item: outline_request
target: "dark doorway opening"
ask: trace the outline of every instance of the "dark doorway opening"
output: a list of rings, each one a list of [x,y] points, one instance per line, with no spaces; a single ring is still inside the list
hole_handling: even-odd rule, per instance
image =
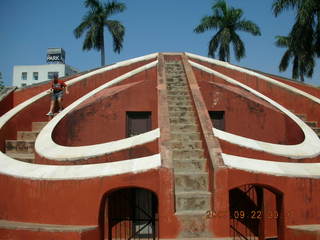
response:
[[[135,136],[136,135],[147,132],[151,130],[151,112],[126,112],[127,126],[127,137]]]
[[[105,211],[107,222],[105,238],[121,240],[138,239],[158,239],[158,203],[156,195],[152,192],[141,188],[128,188],[124,189],[121,189],[111,193],[107,196],[106,203],[106,211]]]
[[[282,194],[273,190],[273,189],[259,185],[250,184],[229,190],[229,202],[230,224],[230,234],[234,239],[253,240],[264,240],[268,239],[279,240],[283,240],[283,221]]]
[[[212,124],[216,129],[223,130],[224,132],[225,128],[225,112],[223,111],[209,111],[209,115],[211,119]]]

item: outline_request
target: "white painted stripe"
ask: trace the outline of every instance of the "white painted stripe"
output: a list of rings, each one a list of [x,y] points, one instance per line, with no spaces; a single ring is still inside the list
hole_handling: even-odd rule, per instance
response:
[[[152,54],[146,55],[144,56],[131,59],[119,62],[109,66],[104,67],[88,73],[75,78],[65,83],[68,85],[73,85],[73,84],[86,78],[88,78],[97,74],[103,73],[103,72],[112,70],[117,68],[131,65],[131,64],[143,61],[146,61],[157,57],[158,55],[158,53],[154,53]]]
[[[38,154],[48,159],[59,161],[73,161],[86,159],[105,155],[127,149],[154,141],[160,137],[160,129],[158,128],[148,132],[142,134],[127,138],[110,142],[92,145],[84,146],[72,147],[62,146],[55,143],[50,137],[52,132],[50,132],[51,128],[49,129],[43,129],[40,134],[36,141],[35,149]]]
[[[137,62],[149,60],[157,57],[158,53],[154,53],[148,55],[128,60],[123,61],[109,66],[104,67],[82,75],[66,82],[67,86],[72,85],[82,80],[92,76],[98,74],[115,69],[121,67],[127,66],[129,65]],[[25,101],[9,111],[2,116],[0,118],[0,129],[2,128],[5,123],[20,111],[26,107],[33,103],[39,99],[49,94],[47,90]]]
[[[160,154],[158,154],[146,157],[116,162],[106,163],[69,166],[31,164],[15,160],[0,152],[0,174],[8,175],[20,178],[24,178],[38,180],[75,180],[101,177],[112,176],[129,173],[138,173],[147,171],[153,169],[161,168],[161,159]]]
[[[280,176],[308,178],[320,178],[320,163],[299,163],[279,162],[257,159],[236,156],[222,153],[222,157],[225,164],[229,167],[242,170]],[[302,149],[308,153],[302,155],[310,155],[309,149],[306,145],[306,141],[310,143],[307,144],[313,144],[312,139],[317,143],[316,145],[311,147],[312,152],[317,152],[312,150],[319,149],[319,138],[314,136],[315,134],[305,123],[289,111],[280,105],[276,103],[276,107],[282,111],[295,121],[302,129],[307,137],[302,144],[290,146],[271,144],[239,136],[218,130],[219,129],[213,129],[214,133],[217,137],[233,143],[253,149],[263,151],[269,151],[274,154],[274,149],[280,146],[285,148],[292,147],[293,157],[300,155],[302,159],[301,153]],[[239,71],[248,73],[249,71],[223,62],[206,58],[192,54],[186,54],[192,57],[200,60],[205,61],[232,68]],[[268,101],[267,97],[263,95],[252,89],[234,80],[223,75],[218,75],[226,80],[231,80],[230,82],[246,89],[272,104],[275,101]],[[281,83],[281,84],[274,83],[287,89],[302,95],[318,103],[319,103],[319,99],[314,97],[299,90]],[[215,74],[216,72],[199,64],[189,61],[193,66],[199,68],[212,74]],[[269,82],[278,82],[274,80],[255,73],[251,71],[252,75],[266,79],[264,80],[273,80]]]
[[[117,175],[127,173],[137,173],[161,167],[161,157],[159,153],[151,156],[136,159],[124,160],[117,162],[71,166],[43,165],[26,163],[13,159],[1,152],[0,153],[0,174],[8,175],[20,178],[25,178],[39,180],[67,180],[82,179]],[[103,144],[97,144],[107,148],[106,153],[109,153],[116,149],[116,151],[122,149],[122,143],[126,147],[131,147],[151,141],[159,137],[159,128],[155,130],[130,138]],[[140,61],[151,59],[157,57],[157,53],[121,62],[83,75],[67,82],[70,85],[89,77],[106,71],[131,64]],[[0,118],[0,129],[14,116],[23,109],[41,98],[49,94],[45,91],[18,105],[9,111]],[[113,85],[133,75],[157,65],[157,61],[143,66],[119,77],[109,82],[102,87],[94,90],[81,99],[83,101],[100,90]],[[44,138],[44,142],[49,139],[52,142],[51,134],[55,124],[73,107],[69,107],[59,114],[45,127],[43,135],[48,137],[49,132],[49,138]],[[97,145],[85,146],[90,148],[91,153],[96,150]],[[59,156],[59,150],[55,149],[55,154]],[[60,151],[66,151],[62,145]],[[48,149],[42,149],[42,151],[48,151]],[[75,151],[79,155],[79,151]],[[69,149],[67,151],[74,151]]]
[[[302,143],[294,145],[286,145],[274,144],[255,140],[243,137],[223,131],[217,129],[213,129],[214,135],[220,139],[227,141],[231,143],[253,149],[255,150],[267,152],[273,154],[297,159],[304,158],[317,157],[320,153],[320,139],[312,129],[305,123],[299,118],[288,110],[276,102],[255,90],[231,78],[211,69],[197,63],[189,61],[192,66],[197,68],[208,73],[216,76],[228,82],[238,86],[250,92],[260,98],[264,100],[272,105],[277,108],[297,123],[304,133],[305,137],[304,141]]]
[[[159,138],[160,130],[158,129],[132,137],[116,141],[94,145],[75,147],[62,146],[55,143],[52,139],[52,132],[53,130],[62,118],[80,104],[94,95],[101,91],[133,76],[134,75],[154,67],[156,66],[158,61],[154,61],[154,62],[147,64],[131,71],[110,81],[88,93],[71,104],[55,117],[42,129],[37,138],[35,144],[35,149],[38,154],[48,159],[59,161],[72,161],[95,157],[126,149],[153,141]]]
[[[294,177],[309,178],[315,178],[320,179],[320,163],[298,163],[278,162],[248,158],[231,155],[226,154],[222,153],[222,156],[225,164],[230,167],[242,170],[273,175],[280,176]]]
[[[312,95],[294,87],[281,82],[253,71],[236,66],[222,61],[201,56],[190,53],[186,53],[187,56],[206,62],[214,64],[228,68],[234,70],[254,76],[264,80],[273,84],[279,86],[297,94],[299,94],[319,104],[320,104],[320,99]]]

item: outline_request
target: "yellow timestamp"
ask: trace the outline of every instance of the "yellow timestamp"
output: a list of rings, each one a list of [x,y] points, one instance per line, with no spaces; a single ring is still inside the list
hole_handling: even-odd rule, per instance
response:
[[[207,218],[220,217],[227,217],[235,219],[258,219],[258,220],[263,218],[266,219],[278,219],[280,216],[279,212],[276,210],[265,211],[259,210],[234,210],[232,211],[218,211],[220,212],[207,211],[206,216]],[[292,212],[285,212],[287,213],[282,215],[285,217],[289,217],[292,216]]]
[[[232,212],[231,213],[233,218],[236,219],[242,219],[246,218],[251,219],[263,219],[261,218],[270,219],[277,219],[279,218],[279,214],[277,210],[266,211],[256,210],[247,211],[241,210],[236,210]]]

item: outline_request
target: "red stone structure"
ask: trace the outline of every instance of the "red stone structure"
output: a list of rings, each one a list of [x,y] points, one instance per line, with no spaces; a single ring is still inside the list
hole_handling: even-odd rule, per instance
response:
[[[2,97],[0,103],[0,240],[41,240],[45,239],[74,240],[131,239],[163,239],[192,238],[197,239],[320,240],[320,89],[271,75],[246,69],[223,62],[188,53],[156,53],[79,74],[65,80],[71,94],[64,96],[64,110],[51,119],[45,116],[49,107],[50,97],[47,91],[50,83],[13,91]]]

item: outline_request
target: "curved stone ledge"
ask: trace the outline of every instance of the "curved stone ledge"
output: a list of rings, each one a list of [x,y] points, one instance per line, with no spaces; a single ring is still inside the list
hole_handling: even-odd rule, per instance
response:
[[[222,156],[225,164],[229,167],[242,170],[253,172],[268,174],[272,175],[281,176],[300,178],[313,178],[320,179],[320,163],[296,163],[278,162],[262,160],[250,158],[241,157],[222,153]]]
[[[59,166],[30,164],[13,159],[1,152],[0,153],[0,174],[14,176],[20,178],[24,178],[40,180],[66,180],[83,179],[117,175],[127,173],[135,173],[161,167],[161,158],[159,153],[151,156],[136,159],[124,160],[117,162],[94,164],[71,166]],[[160,134],[159,129],[155,129],[149,132],[129,138],[117,141],[89,146],[76,147],[71,150],[63,146],[56,145],[52,140],[51,134],[56,124],[71,110],[81,102],[101,90],[118,83],[127,78],[157,65],[157,61],[155,61],[135,69],[103,85],[82,97],[65,109],[53,119],[47,125],[39,135],[39,140],[37,139],[35,147],[39,155],[52,159],[67,160],[74,160],[76,159],[97,156],[97,151],[100,150],[99,154],[104,154],[139,145],[156,140]],[[71,85],[93,75],[124,66],[140,61],[148,60],[156,57],[157,53],[118,63],[83,75],[67,82],[67,85]],[[45,91],[16,106],[0,118],[0,129],[14,116],[26,107],[49,94]],[[65,153],[72,154],[66,158]],[[59,146],[53,149],[52,146]],[[87,153],[83,152],[90,151]]]
[[[102,177],[111,176],[129,173],[138,173],[161,167],[161,158],[159,153],[151,156],[140,158],[108,163],[92,164],[85,165],[67,166],[48,165],[32,164],[19,161],[11,158],[0,151],[0,174],[12,176],[19,178],[24,178],[38,180],[75,180]]]
[[[68,161],[86,159],[86,158],[95,157],[114,152],[126,149],[156,140],[160,134],[160,130],[156,129],[152,131],[129,138],[111,142],[93,145],[76,147],[68,147],[59,145],[54,142],[51,135],[54,128],[65,115],[84,101],[100,91],[120,82],[134,75],[151,68],[157,66],[157,61],[153,62],[133,70],[110,81],[90,92],[77,100],[67,107],[47,124],[38,135],[35,144],[35,151],[41,156],[47,159],[61,161]]]
[[[306,158],[310,158],[318,156],[320,153],[320,140],[313,130],[305,123],[303,121],[288,110],[276,102],[266,96],[251,88],[231,78],[195,62],[189,61],[192,66],[208,73],[216,76],[232,84],[239,86],[244,89],[252,93],[258,97],[264,100],[278,109],[292,119],[301,129],[304,132],[305,138],[303,142],[299,144],[293,145],[286,145],[274,144],[255,140],[243,137],[223,131],[217,129],[213,129],[214,135],[220,139],[227,141],[231,143],[253,149],[255,150],[262,151],[281,156],[293,158],[297,159]]]
[[[234,70],[254,76],[264,80],[273,84],[279,86],[297,94],[301,95],[319,104],[320,104],[320,99],[314,96],[296,88],[278,81],[269,77],[263,75],[237,66],[235,66],[226,62],[220,61],[215,59],[211,59],[206,57],[201,56],[190,53],[186,53],[186,55],[192,58],[200,60],[206,62],[218,65],[224,67]]]
[[[137,62],[149,60],[158,56],[158,53],[155,53],[151,54],[136,58],[129,60],[122,61],[118,63],[99,69],[93,71],[82,75],[66,82],[67,85],[70,86],[82,80],[97,74],[104,73],[102,72],[108,71],[121,67],[127,66],[129,65]],[[0,130],[4,125],[4,124],[20,111],[31,104],[45,96],[49,95],[50,94],[46,91],[43,92],[18,105],[0,117]]]

